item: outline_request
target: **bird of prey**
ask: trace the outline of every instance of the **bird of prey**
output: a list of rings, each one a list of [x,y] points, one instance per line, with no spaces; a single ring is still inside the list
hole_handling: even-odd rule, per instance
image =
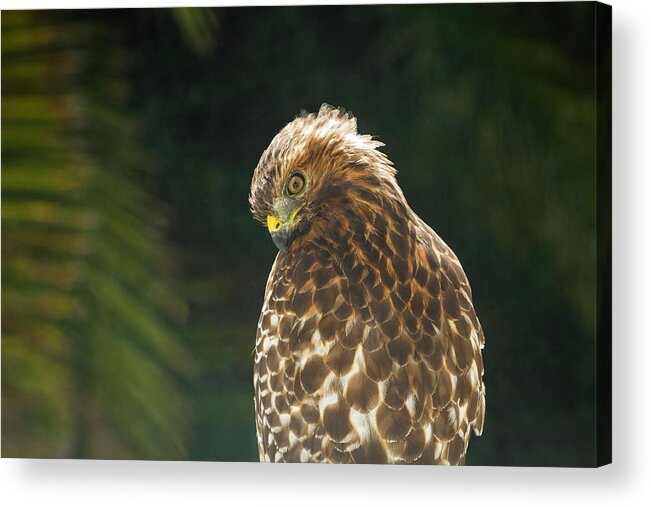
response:
[[[464,464],[471,433],[482,434],[485,406],[482,353],[485,337],[473,307],[470,285],[456,255],[432,229],[409,207],[396,179],[396,169],[379,148],[384,145],[368,135],[358,135],[355,117],[325,103],[317,113],[300,115],[281,130],[262,154],[253,176],[249,199],[253,217],[265,225],[279,250],[268,279],[256,335],[254,375],[254,400],[260,461],[279,462]]]

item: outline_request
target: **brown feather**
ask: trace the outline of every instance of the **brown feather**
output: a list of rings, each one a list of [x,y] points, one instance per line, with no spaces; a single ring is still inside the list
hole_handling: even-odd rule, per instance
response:
[[[363,372],[359,371],[353,375],[347,382],[344,395],[347,402],[350,407],[362,413],[368,413],[378,406],[380,393],[377,383],[366,376]]]
[[[340,342],[335,342],[324,359],[327,366],[336,376],[341,377],[347,374],[352,367],[355,356],[355,350],[344,347]]]
[[[314,354],[307,362],[301,371],[300,378],[302,386],[306,393],[311,394],[320,389],[329,371],[322,357]]]

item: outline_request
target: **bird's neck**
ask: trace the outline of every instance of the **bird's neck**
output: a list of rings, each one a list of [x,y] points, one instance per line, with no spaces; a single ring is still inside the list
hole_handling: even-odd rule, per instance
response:
[[[369,264],[375,266],[385,264],[387,258],[408,260],[413,253],[415,237],[411,228],[415,222],[411,216],[413,212],[407,204],[397,184],[393,185],[389,182],[382,182],[377,186],[368,185],[352,186],[314,223],[301,242],[295,246],[297,253],[314,247],[344,267],[348,264],[360,266]]]

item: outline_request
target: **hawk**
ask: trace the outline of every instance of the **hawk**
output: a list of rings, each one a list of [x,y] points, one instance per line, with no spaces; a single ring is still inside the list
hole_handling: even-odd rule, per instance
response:
[[[479,436],[483,428],[485,405],[482,353],[485,338],[472,304],[471,288],[456,255],[432,229],[409,207],[397,182],[393,164],[378,148],[384,145],[368,135],[358,135],[355,117],[325,103],[316,114],[302,114],[282,129],[262,155],[253,176],[249,199],[253,217],[265,225],[279,250],[267,281],[254,352],[254,401],[260,461],[289,462],[463,464],[472,431]]]

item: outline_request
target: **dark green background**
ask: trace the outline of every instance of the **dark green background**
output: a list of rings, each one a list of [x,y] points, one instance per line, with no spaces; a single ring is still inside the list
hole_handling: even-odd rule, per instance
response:
[[[260,154],[280,128],[302,110],[315,111],[324,101],[348,109],[358,117],[359,132],[377,134],[399,171],[398,180],[411,206],[457,253],[472,284],[476,309],[484,327],[487,407],[484,435],[471,441],[467,464],[577,466],[595,463],[595,6],[591,3],[418,6],[324,7],[4,12],[2,18],[2,208],[3,456],[183,459],[257,461],[252,396],[252,350],[264,287],[276,250],[266,232],[250,218],[247,199],[251,176]]]

